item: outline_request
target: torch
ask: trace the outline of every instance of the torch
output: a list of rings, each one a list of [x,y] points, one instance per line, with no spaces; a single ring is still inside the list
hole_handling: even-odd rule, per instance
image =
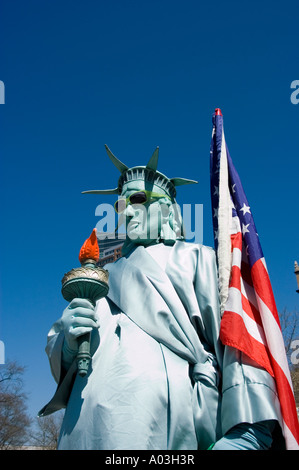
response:
[[[93,229],[91,235],[84,243],[79,254],[79,260],[82,267],[75,268],[65,274],[62,280],[62,294],[65,300],[70,302],[75,298],[82,298],[87,299],[95,306],[97,300],[104,297],[108,294],[108,272],[102,268],[98,267],[97,263],[99,259],[99,248],[96,233],[96,229]],[[91,360],[90,347],[90,332],[78,338],[79,347],[77,357],[78,374],[83,377],[87,374]]]

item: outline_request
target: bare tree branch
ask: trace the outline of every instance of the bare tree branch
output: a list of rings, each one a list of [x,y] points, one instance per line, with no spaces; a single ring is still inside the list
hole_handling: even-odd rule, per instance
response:
[[[27,405],[26,403],[27,397],[23,390],[23,376],[24,368],[20,366],[15,362],[9,362],[6,364],[0,366],[0,449],[6,449],[12,446],[19,446],[26,442],[31,421],[27,413]]]

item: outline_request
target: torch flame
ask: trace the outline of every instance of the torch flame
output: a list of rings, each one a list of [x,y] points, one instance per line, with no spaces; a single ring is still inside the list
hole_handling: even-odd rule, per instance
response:
[[[98,262],[100,253],[96,234],[96,228],[94,228],[89,238],[86,240],[81,248],[79,255],[79,260],[81,264],[85,262],[84,261],[88,259],[92,259],[97,262]]]

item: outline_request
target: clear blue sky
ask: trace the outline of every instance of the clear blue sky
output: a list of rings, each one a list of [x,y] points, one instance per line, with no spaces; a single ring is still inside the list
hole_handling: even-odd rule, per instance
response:
[[[298,197],[299,160],[298,156],[299,106],[291,103],[291,81],[299,79],[298,6],[295,1],[212,2],[195,0],[84,1],[72,0],[2,0],[0,14],[0,78],[5,84],[5,105],[0,105],[1,147],[1,280],[0,338],[6,345],[6,359],[14,359],[26,367],[25,384],[30,395],[29,408],[33,415],[49,400],[55,389],[44,350],[48,330],[67,305],[59,292],[63,273],[78,265],[78,250],[98,221],[94,211],[97,205],[114,199],[81,194],[82,190],[115,187],[118,173],[106,156],[104,143],[129,166],[146,163],[156,146],[160,146],[160,170],[171,177],[178,176],[197,179],[200,184],[179,189],[178,202],[204,205],[203,243],[213,245],[209,185],[209,150],[212,127],[211,118],[215,107],[221,107],[224,117],[226,138],[232,158],[242,180],[260,237],[278,307],[294,310],[299,304],[293,265],[299,256]]]

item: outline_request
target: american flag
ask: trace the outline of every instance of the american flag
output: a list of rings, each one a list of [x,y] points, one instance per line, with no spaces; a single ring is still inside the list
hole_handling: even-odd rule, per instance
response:
[[[254,222],[251,209],[245,194],[239,177],[232,162],[224,137],[223,120],[221,110],[217,108],[213,116],[213,128],[210,153],[211,185],[211,191],[213,218],[214,239],[218,265],[221,308],[222,319],[221,320],[220,337],[223,344],[231,346],[243,352],[264,368],[275,378],[281,413],[281,424],[287,449],[299,449],[299,427],[293,390],[279,318],[265,261]]]

